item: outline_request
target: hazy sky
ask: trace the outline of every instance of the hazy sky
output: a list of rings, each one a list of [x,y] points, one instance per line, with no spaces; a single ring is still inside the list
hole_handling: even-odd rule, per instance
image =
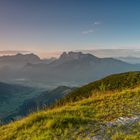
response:
[[[112,49],[116,48],[133,49],[140,49],[140,0],[1,0],[0,3],[0,50],[15,50],[32,51],[45,52],[52,51],[56,52],[60,50],[75,50],[98,49],[102,48],[103,49],[107,48]]]

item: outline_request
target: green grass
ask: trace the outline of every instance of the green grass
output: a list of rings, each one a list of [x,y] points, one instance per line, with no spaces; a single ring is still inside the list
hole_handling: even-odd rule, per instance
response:
[[[83,99],[72,102],[65,102],[65,105],[40,111],[32,114],[25,118],[21,120],[0,127],[0,139],[3,140],[61,140],[70,140],[68,139],[77,140],[85,140],[95,136],[99,136],[103,139],[108,140],[108,139],[119,140],[129,139],[128,140],[134,139],[139,140],[140,136],[140,121],[133,124],[127,125],[116,125],[115,127],[105,125],[109,122],[115,121],[120,117],[131,117],[140,115],[140,84],[136,83],[131,86],[125,86],[119,90],[114,89],[101,91],[100,90],[92,91],[88,97]],[[105,127],[104,132],[102,127]]]
[[[124,73],[112,75],[100,80],[89,84],[79,88],[75,90],[69,94],[64,98],[60,100],[56,103],[56,106],[61,105],[59,106],[63,105],[68,102],[74,102],[80,100],[84,98],[86,98],[90,97],[93,93],[94,92],[101,91],[101,92],[113,90],[113,91],[115,90],[120,91],[128,88],[132,88],[140,84],[140,72],[127,72],[129,73]]]
[[[107,134],[109,138],[110,137],[114,140],[139,140],[140,138],[140,120],[139,122],[135,123],[130,126],[130,125],[119,126],[112,128],[108,128],[106,131],[106,136]]]

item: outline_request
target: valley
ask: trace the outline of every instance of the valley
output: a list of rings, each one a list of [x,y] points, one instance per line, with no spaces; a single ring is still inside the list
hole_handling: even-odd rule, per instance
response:
[[[2,140],[11,140],[18,139],[22,140],[27,139],[36,139],[40,140],[47,139],[45,140],[62,139],[70,139],[74,140],[93,139],[99,140],[106,139],[104,140],[131,139],[139,140],[140,133],[139,129],[140,101],[140,72],[130,72],[128,73],[118,74],[107,77],[104,79],[89,84],[80,88],[76,89],[54,104],[51,108],[47,108],[41,111],[32,114],[18,121],[0,127],[0,136]]]

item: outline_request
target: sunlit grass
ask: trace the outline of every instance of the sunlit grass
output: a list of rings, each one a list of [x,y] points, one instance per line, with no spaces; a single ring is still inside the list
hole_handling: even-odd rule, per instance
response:
[[[103,94],[96,93],[89,97],[80,101],[79,101],[72,103],[68,103],[64,106],[60,107],[57,107],[53,109],[49,109],[45,111],[34,113],[24,119],[17,121],[5,126],[0,127],[0,134],[1,140],[7,140],[16,139],[20,140],[29,139],[57,139],[61,138],[69,139],[71,136],[74,139],[78,138],[78,137],[82,139],[88,135],[93,135],[99,131],[100,133],[100,125],[110,121],[112,121],[116,119],[121,116],[125,116],[129,117],[134,115],[136,114],[140,114],[140,87],[137,87],[133,89],[129,89],[119,92],[107,92]],[[113,139],[117,139],[117,137],[125,137],[125,135],[122,130],[122,134],[115,132],[112,136]],[[129,135],[132,137],[133,133]],[[137,132],[137,130],[138,127],[135,128]],[[109,135],[108,132],[107,135]]]

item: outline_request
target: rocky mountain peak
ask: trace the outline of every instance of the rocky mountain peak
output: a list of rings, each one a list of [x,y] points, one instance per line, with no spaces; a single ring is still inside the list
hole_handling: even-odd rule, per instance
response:
[[[60,56],[60,60],[64,59],[67,60],[77,60],[85,58],[93,59],[97,59],[97,57],[93,55],[89,54],[84,54],[81,52],[72,52],[72,51],[67,53],[65,52]]]

